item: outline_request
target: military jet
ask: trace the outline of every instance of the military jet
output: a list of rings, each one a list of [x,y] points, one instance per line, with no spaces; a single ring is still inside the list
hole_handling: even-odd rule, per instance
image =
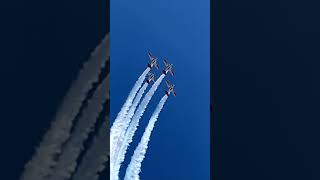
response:
[[[173,68],[172,69],[173,64],[169,64],[166,59],[164,60],[163,61],[165,65],[165,68],[163,70],[163,74],[165,74],[166,75],[169,71],[172,76],[174,75]]]
[[[151,81],[155,82],[155,75],[153,73],[149,72],[147,76],[148,76],[146,79],[146,81],[149,85],[151,82]]]
[[[165,92],[167,96],[169,96],[171,92],[172,92],[172,93],[176,98],[176,93],[174,89],[174,86],[176,85],[172,85],[168,80],[166,80],[166,84],[168,88],[167,92],[166,90]]]
[[[148,56],[150,61],[150,63],[148,63],[148,67],[151,69],[154,65],[158,70],[159,68],[159,67],[157,63],[157,58],[152,55],[151,52],[148,52]]]

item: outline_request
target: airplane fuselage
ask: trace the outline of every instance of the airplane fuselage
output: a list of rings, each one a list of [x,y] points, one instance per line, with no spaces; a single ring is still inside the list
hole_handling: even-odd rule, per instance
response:
[[[154,66],[158,69],[157,63],[157,59],[155,58],[151,58],[150,61],[150,63],[148,63],[148,67],[151,68]]]
[[[175,97],[174,88],[174,86],[172,85],[167,89],[169,90],[165,91],[166,95],[168,96],[172,93],[173,93]]]
[[[168,66],[167,64],[163,71],[163,74],[167,74],[172,68],[172,65],[170,63]]]
[[[152,68],[154,66],[155,62],[155,60],[151,60],[151,61],[148,65],[149,68]]]
[[[155,80],[155,77],[153,73],[148,73],[148,78],[146,78],[146,82],[149,84],[152,83],[150,82]]]
[[[173,88],[169,88],[168,91],[165,91],[167,96],[169,96],[172,91],[173,93]]]
[[[145,81],[149,84],[150,84],[152,80],[153,82],[154,80],[154,76],[150,77]]]

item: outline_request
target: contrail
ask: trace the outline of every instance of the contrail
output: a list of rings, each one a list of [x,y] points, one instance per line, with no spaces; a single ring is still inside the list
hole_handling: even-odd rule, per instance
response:
[[[139,180],[139,174],[141,171],[141,164],[145,157],[146,152],[148,147],[148,142],[150,141],[150,137],[153,130],[154,126],[163,107],[168,97],[166,94],[165,96],[163,96],[152,115],[147,126],[143,135],[140,142],[135,150],[127,169],[126,172],[124,180]]]
[[[143,82],[146,76],[151,69],[148,67],[140,76],[134,85],[129,94],[125,102],[117,116],[111,128],[110,139],[111,143],[110,144],[110,160],[112,161],[114,156],[116,145],[123,130],[125,123],[124,125],[124,120],[128,113],[129,109],[131,106],[135,96],[142,85]]]
[[[77,159],[81,152],[84,148],[83,145],[84,141],[88,138],[88,135],[93,128],[99,115],[102,111],[103,105],[109,97],[108,88],[109,90],[109,74],[102,82],[95,91],[91,99],[89,99],[88,104],[80,115],[80,117],[75,127],[70,139],[67,143],[65,148],[64,148],[62,153],[56,166],[53,168],[52,175],[49,179],[52,180],[62,180],[69,179],[76,168],[77,164]]]
[[[153,85],[143,99],[134,115],[125,135],[125,138],[123,142],[119,151],[119,155],[117,157],[113,157],[115,158],[114,164],[115,162],[114,168],[111,168],[110,175],[110,179],[113,180],[118,180],[119,178],[119,172],[121,164],[124,160],[127,149],[132,140],[139,123],[139,121],[145,110],[153,95],[162,81],[166,74],[162,74]]]
[[[124,118],[123,125],[123,129],[119,137],[118,142],[115,142],[115,149],[114,154],[111,159],[110,166],[111,167],[113,167],[114,163],[114,157],[117,157],[118,155],[119,150],[124,139],[124,136],[129,125],[132,117],[133,117],[135,111],[137,106],[139,103],[144,93],[148,86],[148,83],[144,83],[144,84],[141,88],[137,94],[129,111],[127,116]]]
[[[40,180],[47,176],[49,172],[50,167],[54,166],[55,162],[54,157],[58,155],[61,151],[61,145],[69,138],[70,134],[70,130],[72,126],[74,120],[79,111],[82,104],[93,84],[98,81],[98,76],[103,68],[105,67],[106,63],[109,59],[109,35],[106,35],[102,42],[98,45],[91,55],[88,61],[84,64],[82,69],[79,73],[77,78],[72,84],[62,103],[61,107],[55,116],[55,120],[51,123],[51,127],[44,136],[40,145],[32,159],[26,164],[25,169],[21,177],[22,180]]]
[[[92,144],[87,151],[82,160],[76,172],[73,177],[74,180],[97,180],[99,177],[98,173],[104,170],[105,167],[104,164],[108,159],[109,151],[109,124],[108,115],[106,118],[107,125],[103,124],[104,125],[99,128],[99,133],[95,137]]]

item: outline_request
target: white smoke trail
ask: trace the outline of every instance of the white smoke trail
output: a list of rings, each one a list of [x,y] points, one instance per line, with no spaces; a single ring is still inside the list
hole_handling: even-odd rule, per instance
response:
[[[109,151],[109,124],[108,115],[106,118],[106,125],[104,124],[100,127],[98,135],[96,135],[91,146],[89,148],[85,154],[76,172],[73,177],[74,180],[96,180],[99,178],[98,173],[104,170],[105,167],[104,164],[108,159]]]
[[[75,127],[70,139],[67,143],[65,148],[64,148],[62,153],[57,164],[53,169],[52,176],[48,179],[53,180],[62,180],[69,179],[76,168],[77,164],[77,159],[81,152],[84,148],[83,145],[84,141],[88,138],[88,135],[93,129],[97,119],[103,108],[103,105],[109,97],[108,88],[109,90],[109,74],[97,88],[94,93],[91,99],[88,100],[88,104],[80,115],[81,115]]]
[[[131,106],[135,96],[142,85],[143,82],[146,76],[151,69],[148,67],[140,76],[134,85],[129,94],[125,102],[117,116],[111,128],[110,139],[110,158],[114,157],[115,150],[116,144],[118,141],[125,124],[124,125],[124,120],[128,113],[129,109]]]
[[[139,174],[141,171],[141,164],[145,157],[146,152],[148,147],[148,142],[150,141],[150,137],[153,130],[154,126],[163,107],[168,97],[166,94],[165,96],[163,96],[152,115],[147,126],[143,135],[140,142],[135,150],[127,169],[126,172],[124,180],[139,180]]]
[[[165,76],[166,75],[162,74],[153,85],[143,99],[138,108],[132,119],[132,120],[126,132],[124,141],[123,142],[119,151],[119,155],[117,157],[113,157],[115,158],[114,164],[114,168],[110,168],[110,179],[113,180],[118,180],[119,178],[119,172],[121,164],[124,160],[127,149],[130,143],[131,143],[136,130],[139,124],[139,121],[145,110],[153,95],[162,81]]]
[[[22,180],[38,180],[42,179],[47,176],[50,170],[50,167],[54,166],[56,162],[55,163],[54,157],[58,155],[61,151],[61,145],[69,138],[70,134],[70,130],[72,126],[74,120],[79,111],[82,104],[93,84],[98,81],[98,76],[101,70],[105,67],[106,63],[109,59],[109,35],[106,35],[102,42],[98,45],[91,55],[88,61],[84,64],[82,69],[79,73],[77,78],[72,84],[62,103],[61,107],[57,113],[55,119],[52,123],[50,129],[46,133],[43,138],[39,148],[37,149],[35,154],[30,161],[26,164],[25,169],[21,177]]]
[[[123,125],[123,129],[118,139],[118,142],[115,142],[115,146],[117,147],[114,147],[115,150],[113,155],[110,160],[110,167],[113,168],[114,162],[114,157],[117,157],[118,155],[119,150],[124,139],[124,136],[129,125],[132,117],[133,117],[135,111],[137,106],[139,103],[145,91],[148,86],[148,83],[144,83],[144,84],[137,94],[129,111],[127,116],[124,118]]]

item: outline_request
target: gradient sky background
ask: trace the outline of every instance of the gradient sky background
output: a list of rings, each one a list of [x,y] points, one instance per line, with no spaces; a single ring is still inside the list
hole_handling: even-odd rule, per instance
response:
[[[138,1],[120,0],[122,1],[111,0],[111,8],[110,21],[111,49],[111,120],[114,120],[125,100],[134,83],[146,67],[148,60],[146,54],[149,49],[159,58],[159,63],[161,70],[164,66],[162,60],[165,56],[174,65],[175,77],[168,75],[166,78],[176,85],[177,98],[170,96],[161,114],[153,132],[149,148],[142,166],[141,179],[164,180],[178,179],[189,180],[199,179],[204,180],[209,179],[210,142],[209,111],[209,64],[210,47],[209,22],[209,0],[197,0],[175,1],[168,0],[158,1],[150,1],[144,0]],[[140,140],[147,122],[166,89],[164,81],[151,100],[141,121],[133,143],[126,157],[125,166],[121,168],[121,178],[123,178],[126,167],[136,146]],[[154,70],[156,77],[160,77],[161,71]]]

